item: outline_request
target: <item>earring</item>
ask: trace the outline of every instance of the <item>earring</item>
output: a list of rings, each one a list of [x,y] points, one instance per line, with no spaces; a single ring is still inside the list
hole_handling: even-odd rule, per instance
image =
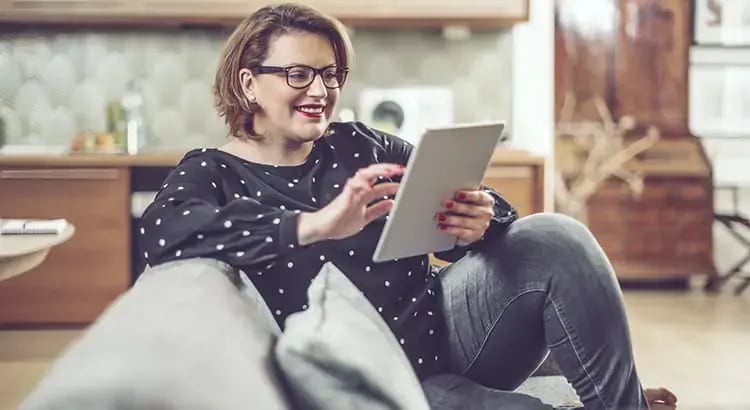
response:
[[[256,103],[256,97],[254,95],[250,95],[249,97],[249,101],[252,103]]]

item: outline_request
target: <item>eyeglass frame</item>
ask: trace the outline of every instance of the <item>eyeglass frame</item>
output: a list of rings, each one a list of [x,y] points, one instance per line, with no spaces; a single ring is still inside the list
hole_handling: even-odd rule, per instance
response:
[[[324,86],[328,89],[339,89],[343,87],[347,79],[349,71],[349,67],[339,67],[334,64],[318,69],[304,64],[293,64],[295,65],[283,66],[276,66],[258,65],[253,67],[252,72],[255,74],[272,74],[285,73],[285,79],[288,86],[294,89],[304,89],[310,86],[314,82],[316,77],[320,75]],[[296,68],[303,68],[311,70],[314,73],[308,84],[302,86],[292,86],[290,83],[289,72]],[[333,68],[343,71],[343,79],[337,87],[331,87],[327,85],[323,75],[325,71],[332,69]]]

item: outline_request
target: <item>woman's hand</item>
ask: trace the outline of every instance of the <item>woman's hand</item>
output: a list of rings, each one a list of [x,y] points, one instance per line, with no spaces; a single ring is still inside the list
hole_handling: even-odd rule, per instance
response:
[[[379,177],[390,177],[402,174],[404,170],[403,166],[396,164],[375,164],[359,170],[355,175],[348,179],[341,192],[331,203],[316,212],[299,214],[298,241],[302,246],[318,241],[328,239],[342,239],[356,234],[372,221],[388,213],[394,204],[392,199],[384,199],[373,205],[368,205],[376,199],[394,195],[399,187],[399,183],[383,183],[375,185]]]
[[[458,239],[457,244],[460,246],[465,246],[474,242],[482,238],[490,224],[490,222],[494,216],[494,198],[489,194],[480,190],[473,190],[469,191],[457,191],[453,199],[446,200],[443,204],[444,211],[437,214],[435,217],[439,224],[440,229],[450,234],[455,235]]]

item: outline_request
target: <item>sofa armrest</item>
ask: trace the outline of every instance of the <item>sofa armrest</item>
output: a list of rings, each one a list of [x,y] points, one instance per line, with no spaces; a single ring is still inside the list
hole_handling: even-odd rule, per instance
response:
[[[236,409],[243,408],[284,409],[290,408],[273,360],[272,350],[279,330],[257,292],[248,281],[224,263],[206,258],[174,262],[147,269],[134,286],[112,303],[90,327],[56,360],[51,369],[22,404],[20,409],[97,409],[101,410],[153,408],[164,409]]]

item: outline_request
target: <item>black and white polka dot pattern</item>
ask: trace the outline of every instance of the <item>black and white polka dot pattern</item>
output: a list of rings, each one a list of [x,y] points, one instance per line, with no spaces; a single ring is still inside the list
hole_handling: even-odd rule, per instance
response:
[[[371,258],[386,218],[375,221],[357,234],[344,240],[320,242],[300,247],[297,236],[297,218],[300,212],[313,212],[325,206],[337,196],[357,169],[379,161],[406,164],[412,147],[404,141],[369,129],[358,123],[334,123],[329,134],[316,141],[306,163],[294,166],[266,165],[251,162],[215,149],[199,149],[191,151],[165,181],[155,200],[144,213],[139,238],[143,254],[151,267],[170,260],[200,257],[220,259],[242,270],[258,289],[281,327],[288,315],[307,308],[306,290],[311,281],[324,263],[331,261],[357,285],[390,327],[420,377],[434,374],[443,365],[440,359],[444,324],[440,305],[438,277],[431,272],[427,256],[409,258],[383,263],[373,263]],[[379,182],[393,181],[386,177]]]

